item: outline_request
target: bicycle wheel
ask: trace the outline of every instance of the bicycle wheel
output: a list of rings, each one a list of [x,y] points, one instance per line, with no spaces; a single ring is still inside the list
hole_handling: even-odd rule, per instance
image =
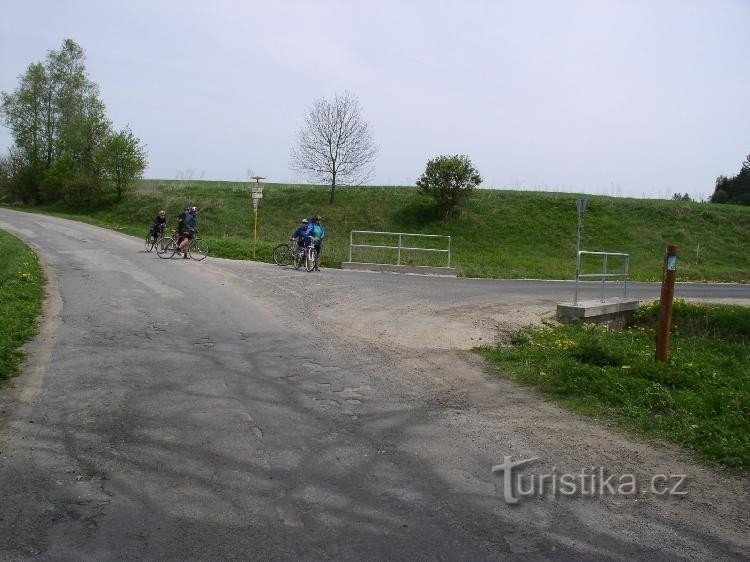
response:
[[[172,238],[168,237],[164,237],[159,240],[156,245],[157,249],[157,254],[160,258],[167,259],[172,258],[177,251],[177,244]]]
[[[146,252],[150,252],[153,250],[156,240],[155,238],[151,236],[150,232],[145,239],[145,250]]]
[[[160,236],[154,245],[158,254],[161,249],[162,251],[168,246],[168,242],[167,241],[171,239],[169,237],[165,238],[164,236]]]
[[[315,265],[315,260],[317,256],[317,253],[314,247],[308,247],[305,253],[305,266],[307,271],[310,272],[314,269]]]
[[[303,264],[305,257],[306,252],[303,249],[299,248],[293,252],[292,262],[295,269],[299,269]]]
[[[288,244],[278,244],[273,250],[273,258],[276,265],[282,266],[289,265],[291,262]]]
[[[204,259],[208,256],[209,251],[209,247],[208,242],[204,239],[198,238],[194,238],[189,245],[188,250],[188,254],[193,260],[200,261]]]

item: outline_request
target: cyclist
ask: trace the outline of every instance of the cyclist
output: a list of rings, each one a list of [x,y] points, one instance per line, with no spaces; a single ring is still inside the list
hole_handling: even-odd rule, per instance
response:
[[[152,238],[157,239],[159,234],[164,232],[167,223],[166,212],[162,209],[157,215],[151,228],[150,235]]]
[[[322,218],[319,214],[315,214],[312,218],[305,232],[305,243],[313,242],[316,252],[316,258],[314,267],[314,271],[320,271],[319,266],[323,240],[326,238],[326,231],[321,222]]]
[[[185,217],[189,212],[189,207],[185,207],[184,211],[179,214],[177,218],[177,226],[176,230],[177,234],[177,245],[179,246],[183,240],[184,224]]]
[[[197,213],[197,209],[194,205],[186,212],[181,224],[180,238],[181,240],[178,245],[183,254],[183,259],[188,259],[187,251],[187,247],[191,240],[195,237],[197,229],[197,221],[196,217]]]
[[[309,224],[309,219],[303,218],[300,225],[294,232],[290,238],[290,240],[296,240],[300,249],[304,247],[305,237],[305,232]]]

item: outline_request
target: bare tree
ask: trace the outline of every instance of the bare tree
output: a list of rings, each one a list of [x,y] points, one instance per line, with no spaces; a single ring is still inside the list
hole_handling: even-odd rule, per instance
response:
[[[332,102],[324,98],[317,100],[310,109],[305,119],[305,124],[298,134],[297,145],[291,149],[291,168],[315,181],[331,185],[329,202],[333,204],[336,185],[361,185],[370,179],[374,171],[374,161],[378,150],[372,139],[368,124],[362,117],[358,97],[346,91],[342,95],[336,94]]]

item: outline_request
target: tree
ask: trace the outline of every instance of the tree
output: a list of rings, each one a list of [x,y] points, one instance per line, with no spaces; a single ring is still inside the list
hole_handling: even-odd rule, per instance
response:
[[[467,197],[482,181],[480,174],[473,166],[468,156],[462,155],[440,156],[428,161],[425,171],[416,182],[418,191],[435,199],[441,211],[444,220],[448,220],[453,217],[460,202]]]
[[[10,130],[16,145],[12,148],[13,176],[9,181],[12,188],[9,192],[16,198],[29,203],[39,197],[39,186],[44,171],[49,167],[52,148],[47,128],[49,111],[47,105],[49,101],[49,84],[45,67],[41,63],[30,64],[24,74],[19,77],[19,87],[12,93],[2,92],[0,109],[3,119],[3,124]]]
[[[45,120],[47,113],[46,103],[48,83],[44,66],[38,62],[29,66],[25,74],[20,77],[20,83],[18,89],[11,94],[2,92],[2,111],[4,118],[4,123],[11,131],[17,148],[22,151],[30,164],[36,167],[42,163],[47,152],[45,144],[47,137],[44,130]]]
[[[13,164],[10,155],[0,155],[0,201],[4,200],[11,188],[11,180],[13,176]]]
[[[54,108],[54,126],[56,133],[55,157],[66,159],[66,167],[74,177],[68,178],[67,187],[75,192],[73,199],[80,200],[79,193],[85,201],[91,198],[85,195],[85,186],[94,191],[101,191],[99,177],[100,165],[95,161],[98,149],[111,133],[111,123],[107,117],[105,105],[100,98],[98,85],[88,78],[85,67],[85,52],[72,39],[66,39],[60,51],[51,51],[48,55],[48,70],[53,87],[52,96]],[[67,198],[67,190],[62,194]]]
[[[717,178],[714,192],[710,200],[713,203],[726,203],[746,205],[750,205],[750,155],[748,155],[744,161],[738,174],[730,179],[722,175]]]
[[[100,164],[103,176],[113,184],[118,202],[134,181],[142,176],[147,164],[145,149],[141,145],[139,139],[133,135],[128,127],[119,132],[111,134],[105,139],[100,148],[97,160]]]
[[[358,98],[349,92],[345,92],[341,95],[336,94],[332,103],[324,98],[317,100],[307,114],[304,125],[298,134],[296,146],[291,149],[291,168],[307,176],[315,181],[330,185],[330,204],[334,201],[335,190],[338,185],[361,185],[370,179],[374,170],[373,165],[378,150],[372,139],[368,123],[363,119]]]

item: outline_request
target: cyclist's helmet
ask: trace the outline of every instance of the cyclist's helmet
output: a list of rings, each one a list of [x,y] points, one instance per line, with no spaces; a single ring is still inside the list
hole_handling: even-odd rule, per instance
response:
[[[308,222],[310,221],[306,218],[303,218],[301,221],[301,223],[306,224],[310,223]]]
[[[190,213],[195,214],[197,211],[197,207],[194,206],[190,208]]]
[[[163,210],[162,210],[158,212],[160,216],[165,216],[166,214],[167,213]]]

